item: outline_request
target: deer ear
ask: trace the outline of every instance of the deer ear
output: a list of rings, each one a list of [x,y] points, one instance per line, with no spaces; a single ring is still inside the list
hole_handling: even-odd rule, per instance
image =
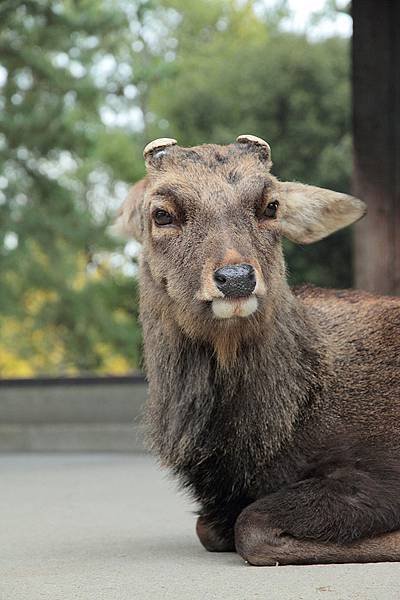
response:
[[[117,214],[117,217],[112,229],[114,233],[123,237],[131,238],[135,238],[138,242],[142,242],[143,228],[141,213],[141,208],[148,179],[144,178],[132,186],[127,196]]]
[[[351,196],[317,187],[297,183],[279,182],[279,192],[282,199],[281,229],[283,235],[295,242],[302,244],[308,244],[322,239],[336,231],[351,224],[364,216],[366,212],[366,206],[364,202]]]

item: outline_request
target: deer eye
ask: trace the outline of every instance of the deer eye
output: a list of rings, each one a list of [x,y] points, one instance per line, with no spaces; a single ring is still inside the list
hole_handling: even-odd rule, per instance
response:
[[[173,215],[162,209],[156,209],[153,213],[153,218],[156,225],[161,226],[169,225],[173,223],[174,219]]]
[[[279,204],[279,202],[275,200],[269,203],[268,204],[265,209],[263,215],[264,218],[272,219],[276,218],[277,211]]]

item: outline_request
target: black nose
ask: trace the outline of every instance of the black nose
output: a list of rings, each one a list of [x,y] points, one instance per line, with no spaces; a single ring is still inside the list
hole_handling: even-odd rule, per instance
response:
[[[254,268],[250,265],[246,264],[240,264],[236,265],[228,265],[218,269],[214,273],[214,279],[219,290],[223,293],[225,297],[231,298],[248,296],[252,293],[256,285],[256,280]]]

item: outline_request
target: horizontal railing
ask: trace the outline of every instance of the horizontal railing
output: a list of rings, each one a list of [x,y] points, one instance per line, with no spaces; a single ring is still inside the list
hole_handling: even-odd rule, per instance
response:
[[[52,377],[20,378],[0,378],[0,386],[9,387],[40,386],[63,385],[72,385],[77,384],[81,385],[116,384],[143,384],[146,380],[144,375],[140,373],[132,375],[118,376],[109,375],[105,376],[83,376],[61,377]]]

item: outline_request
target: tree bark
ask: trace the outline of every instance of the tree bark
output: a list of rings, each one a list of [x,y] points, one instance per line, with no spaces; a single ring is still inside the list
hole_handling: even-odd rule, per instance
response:
[[[353,60],[353,120],[354,152],[353,193],[368,203],[368,216],[356,226],[355,241],[355,287],[383,294],[400,294],[400,0],[352,0],[353,28],[352,56]]]

